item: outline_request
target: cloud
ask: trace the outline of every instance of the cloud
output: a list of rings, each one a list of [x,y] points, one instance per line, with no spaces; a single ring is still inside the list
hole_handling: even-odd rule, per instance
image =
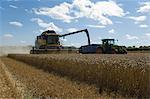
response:
[[[58,32],[62,32],[62,29],[57,26],[52,22],[48,23],[44,22],[42,19],[38,18],[32,18],[31,21],[36,22],[39,26],[45,30],[54,30]],[[43,30],[42,29],[42,31],[43,31]]]
[[[32,18],[31,21],[36,22],[40,27],[45,28],[49,27],[50,25],[50,23],[45,23],[42,19],[38,18]]]
[[[35,14],[41,15],[45,15],[51,17],[51,18],[61,20],[65,22],[70,22],[74,19],[83,18],[88,18],[99,22],[99,24],[108,25],[113,23],[108,17],[108,16],[112,16],[121,17],[125,15],[124,10],[117,5],[114,1],[100,1],[95,3],[90,1],[91,0],[75,0],[71,3],[67,3],[65,2],[50,8],[46,7],[38,8],[40,9],[34,8],[33,10]],[[62,10],[63,8],[63,12]]]
[[[139,25],[139,27],[143,28],[147,28],[149,26],[145,24],[141,24],[143,25]]]
[[[135,23],[137,23],[145,21],[147,17],[145,16],[139,16],[137,17],[131,16],[127,18],[130,19],[131,19],[135,21]]]
[[[101,25],[87,25],[88,27],[95,28],[105,28],[107,26]]]
[[[22,40],[19,42],[24,44],[27,43],[26,41]]]
[[[69,41],[65,38],[60,38],[60,41],[61,45],[65,45],[65,43],[69,43],[66,41]]]
[[[13,5],[9,5],[9,7],[17,9],[15,8],[19,8],[18,7]]]
[[[139,39],[137,36],[132,36],[128,34],[126,34],[126,38],[130,40]]]
[[[149,40],[150,38],[150,33],[145,33],[144,35],[144,39],[147,40]]]
[[[62,43],[63,42],[67,42],[67,39],[63,38],[61,38]]]
[[[68,31],[66,32],[74,32],[78,30],[75,28],[70,28],[66,30]]]
[[[144,13],[150,13],[150,2],[146,2],[142,3],[142,5],[137,11],[137,12]]]
[[[110,34],[115,34],[115,33],[114,29],[112,29],[108,31]]]
[[[120,8],[116,3],[112,1],[107,1],[109,2],[105,1],[101,1],[103,2],[98,2],[89,10],[91,10],[89,16],[88,17],[94,20],[100,21],[98,22],[104,25],[112,24],[112,21],[108,18],[105,16],[112,16],[121,17],[125,15],[123,9]]]
[[[12,38],[15,37],[11,34],[4,34],[4,36],[3,34],[4,38],[9,38],[7,39]]]
[[[64,22],[68,22],[69,23],[71,19],[72,19],[74,18],[69,15],[70,14],[70,10],[71,6],[70,4],[64,2],[64,3],[61,4],[51,8],[44,7],[39,9],[33,9],[34,12],[39,15],[45,15],[50,17],[54,19],[63,20]]]
[[[71,43],[71,46],[74,46],[79,48],[80,46],[81,48],[81,43]]]
[[[62,32],[62,29],[58,27],[52,22],[48,24],[51,24],[45,29],[48,30],[54,30],[60,32]]]
[[[33,13],[33,11],[31,10],[25,9],[24,8],[25,12],[29,13]]]
[[[98,37],[98,40],[102,40],[102,37]]]
[[[108,37],[109,39],[113,39],[113,37]]]
[[[150,33],[147,33],[144,35],[150,37]]]
[[[17,27],[22,27],[24,25],[20,22],[14,21],[13,22],[9,22],[10,25],[19,26]]]
[[[114,22],[116,23],[120,23],[119,24],[124,22],[118,21]]]

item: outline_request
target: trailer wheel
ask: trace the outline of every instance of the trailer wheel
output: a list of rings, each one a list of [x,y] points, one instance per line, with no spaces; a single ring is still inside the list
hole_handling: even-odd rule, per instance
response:
[[[96,47],[96,52],[97,54],[101,54],[102,52],[102,50],[99,46],[97,49]]]

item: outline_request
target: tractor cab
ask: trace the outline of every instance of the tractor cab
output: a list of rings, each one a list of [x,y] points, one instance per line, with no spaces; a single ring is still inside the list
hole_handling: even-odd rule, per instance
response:
[[[104,45],[108,45],[106,46],[110,45],[114,45],[115,44],[115,40],[113,39],[102,39],[102,44]]]
[[[115,40],[113,39],[102,39],[102,45],[106,53],[112,53],[113,47],[115,43]]]

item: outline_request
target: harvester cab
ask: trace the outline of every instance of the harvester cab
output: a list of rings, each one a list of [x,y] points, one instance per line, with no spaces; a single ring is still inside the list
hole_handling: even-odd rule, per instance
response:
[[[52,49],[59,48],[61,46],[59,40],[59,34],[56,34],[56,32],[52,30],[49,30],[44,32],[39,36],[37,36],[37,38],[35,42],[35,48],[38,49]]]

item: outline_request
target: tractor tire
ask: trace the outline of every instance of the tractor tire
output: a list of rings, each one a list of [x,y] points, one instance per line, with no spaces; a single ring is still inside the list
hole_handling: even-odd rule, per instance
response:
[[[102,48],[98,47],[97,49],[96,47],[96,54],[102,54],[103,53]]]
[[[116,52],[114,48],[112,51],[112,54],[116,54]]]
[[[125,50],[123,54],[127,54],[127,50],[126,52]]]

